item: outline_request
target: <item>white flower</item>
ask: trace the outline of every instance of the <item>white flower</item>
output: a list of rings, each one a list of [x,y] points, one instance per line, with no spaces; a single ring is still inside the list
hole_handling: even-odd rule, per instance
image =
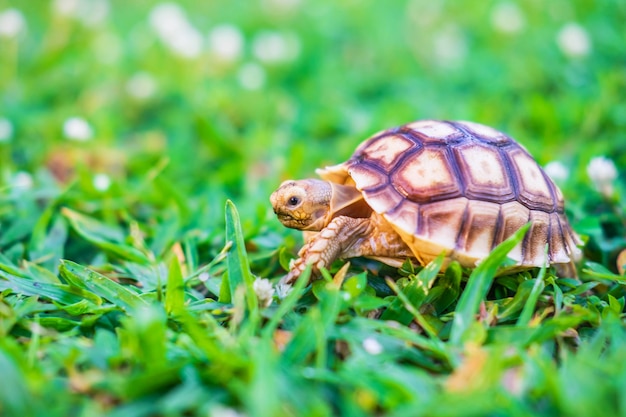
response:
[[[239,28],[230,24],[221,24],[213,28],[209,34],[208,41],[210,50],[219,58],[226,61],[233,61],[237,59],[241,56],[244,44],[244,36]]]
[[[382,345],[376,339],[372,337],[367,337],[369,338],[364,339],[362,343],[365,351],[372,355],[378,355],[382,353],[384,349]]]
[[[9,38],[17,36],[20,32],[24,30],[26,25],[24,17],[21,11],[17,9],[11,8],[0,13],[0,37],[9,37]]]
[[[157,84],[153,77],[148,73],[144,72],[140,72],[135,74],[127,81],[126,86],[126,90],[128,94],[137,99],[146,99],[152,97],[155,93],[157,88]]]
[[[435,35],[433,49],[434,47],[434,53],[438,63],[442,66],[447,67],[454,67],[460,65],[467,55],[467,49],[466,40],[464,35],[459,27],[453,25],[449,25]]]
[[[605,196],[610,197],[613,193],[613,183],[619,174],[613,161],[603,156],[599,156],[591,159],[587,167],[587,173],[589,177],[594,184],[597,190]]]
[[[71,117],[64,122],[63,127],[63,132],[65,137],[70,140],[81,141],[87,141],[93,137],[93,130],[89,123],[82,118],[78,117]]]
[[[299,55],[300,45],[298,38],[290,34],[286,35],[275,31],[262,31],[255,36],[252,42],[252,48],[254,56],[262,62],[269,63],[275,63],[293,60]]]
[[[552,179],[556,182],[564,182],[569,176],[569,169],[562,162],[558,161],[552,161],[545,165],[544,170],[548,175]]]
[[[273,299],[274,289],[271,283],[268,279],[261,279],[257,278],[253,284],[253,288],[256,294],[259,301],[260,305],[264,307],[268,307],[272,303]]]
[[[187,19],[185,12],[178,4],[172,3],[161,3],[154,7],[150,13],[149,18],[150,24],[157,33],[163,43],[173,52],[180,56],[187,58],[194,58],[201,54],[203,44],[203,40],[201,35],[197,29],[193,27]]]
[[[278,283],[275,289],[277,297],[282,300],[283,299],[287,297],[292,290],[294,288],[290,285],[285,283]]]
[[[13,187],[17,188],[28,189],[32,189],[34,182],[32,176],[28,173],[23,171],[19,171],[14,174],[11,182]]]
[[[93,185],[95,189],[102,192],[106,191],[110,188],[111,182],[111,180],[109,176],[105,174],[101,173],[100,174],[96,174],[93,179]]]
[[[248,63],[243,65],[238,72],[238,79],[241,86],[246,89],[251,90],[257,90],[261,88],[265,83],[265,77],[266,79],[265,70],[261,66],[255,63]]]
[[[574,58],[579,57],[583,57],[589,54],[591,50],[591,41],[587,32],[582,26],[576,23],[571,22],[564,25],[558,33],[556,41],[558,46],[565,55]]]
[[[493,27],[497,30],[504,33],[516,33],[523,29],[525,25],[525,20],[521,10],[515,3],[509,1],[505,1],[496,4],[491,12],[491,22]]]
[[[5,118],[0,118],[0,143],[4,142],[8,142],[12,139],[14,130],[12,123],[7,119]]]

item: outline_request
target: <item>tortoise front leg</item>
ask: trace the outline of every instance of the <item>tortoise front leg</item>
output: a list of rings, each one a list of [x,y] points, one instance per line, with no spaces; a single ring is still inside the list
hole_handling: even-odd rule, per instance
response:
[[[299,258],[294,261],[289,272],[281,282],[291,284],[296,280],[305,269],[307,265],[311,264],[311,278],[319,276],[321,268],[328,267],[332,262],[338,258],[365,235],[370,225],[370,218],[355,218],[344,216],[340,216],[335,218],[323,229],[308,241],[301,249],[298,254]]]

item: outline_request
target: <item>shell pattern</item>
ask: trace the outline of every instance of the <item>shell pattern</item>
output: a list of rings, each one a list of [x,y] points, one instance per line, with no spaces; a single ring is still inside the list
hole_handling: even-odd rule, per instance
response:
[[[426,120],[405,125],[379,133],[361,144],[350,159],[343,164],[320,171],[320,175],[332,181],[355,184],[373,210],[382,215],[411,248],[420,262],[425,264],[445,250],[449,259],[459,260],[463,266],[475,266],[476,261],[486,257],[494,247],[530,221],[532,225],[523,242],[508,255],[522,266],[542,266],[545,262],[545,247],[548,243],[548,263],[569,263],[578,257],[580,240],[565,218],[563,196],[558,188],[523,147],[506,135],[492,128],[472,122],[449,122]]]

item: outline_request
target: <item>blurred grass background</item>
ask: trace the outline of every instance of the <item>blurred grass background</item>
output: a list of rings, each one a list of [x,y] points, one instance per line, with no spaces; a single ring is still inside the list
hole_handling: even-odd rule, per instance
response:
[[[610,155],[624,167],[626,104],[621,98],[626,88],[624,68],[625,6],[621,1],[476,1],[472,3],[411,1],[387,3],[360,1],[341,2],[285,0],[159,3],[135,0],[123,6],[104,0],[60,0],[42,3],[34,1],[0,2],[0,10],[18,9],[23,23],[17,34],[0,38],[0,67],[1,113],[13,126],[12,140],[1,143],[3,181],[7,183],[17,170],[33,174],[46,167],[65,180],[71,170],[105,173],[122,188],[167,158],[164,175],[183,193],[221,204],[222,195],[229,195],[245,207],[266,203],[267,194],[281,179],[311,175],[315,167],[345,160],[359,141],[381,129],[422,118],[474,120],[502,129],[525,144],[541,163],[562,160],[576,177],[593,155]],[[93,132],[89,140],[77,143],[63,136],[63,123],[73,116],[86,120]]]
[[[267,197],[282,180],[313,175],[314,168],[346,160],[359,142],[379,130],[424,118],[472,120],[499,128],[523,143],[542,165],[553,163],[551,173],[563,189],[574,228],[589,239],[585,255],[603,266],[600,275],[614,271],[616,254],[626,246],[623,179],[626,163],[626,3],[619,0],[364,1],[346,0],[179,1],[175,2],[94,0],[0,1],[0,248],[3,336],[0,346],[14,358],[27,358],[27,364],[14,368],[0,356],[0,366],[11,381],[26,381],[0,399],[35,391],[48,400],[66,388],[61,375],[83,365],[88,371],[71,375],[73,393],[89,393],[98,405],[90,410],[108,410],[117,402],[146,401],[129,410],[149,416],[149,403],[168,416],[186,408],[151,400],[160,387],[137,388],[163,370],[122,382],[151,361],[191,356],[187,333],[175,334],[157,308],[135,318],[125,317],[110,304],[83,312],[81,303],[66,311],[67,298],[42,303],[30,292],[10,294],[9,273],[56,284],[61,258],[91,265],[115,278],[139,280],[145,299],[160,294],[160,274],[174,245],[183,242],[189,272],[213,259],[224,245],[224,201],[230,197],[238,207],[254,273],[266,278],[280,276],[277,247],[294,251],[300,234],[283,229],[272,214]],[[304,323],[302,330],[320,322],[313,313],[329,317],[316,334],[349,339],[355,360],[337,374],[316,373],[292,351],[293,370],[268,353],[230,329],[240,347],[230,368],[217,370],[216,382],[195,369],[176,368],[182,385],[166,398],[174,403],[208,389],[221,402],[251,412],[267,386],[276,381],[292,402],[318,416],[329,410],[306,399],[310,388],[349,415],[353,405],[335,405],[354,394],[361,410],[402,412],[406,397],[423,405],[424,396],[406,391],[410,385],[435,393],[433,379],[392,361],[416,361],[434,373],[444,368],[436,354],[430,369],[401,347],[414,336],[373,321],[351,321],[347,327],[332,327],[338,314],[322,295],[321,306],[300,322],[292,317],[287,323]],[[461,409],[481,415],[509,406],[527,412],[576,414],[576,410],[595,411],[602,398],[623,388],[618,367],[593,371],[609,382],[605,391],[587,389],[585,368],[604,342],[619,346],[623,333],[602,329],[578,361],[564,353],[559,371],[550,360],[552,345],[520,352],[512,360],[498,343],[488,352],[498,359],[476,385],[485,394],[472,403],[461,392],[432,398],[441,415],[455,415]],[[519,381],[504,371],[511,360],[521,363],[527,378],[538,385],[523,389],[525,400],[497,395],[492,405],[488,400],[501,380]],[[383,376],[376,374],[359,344],[363,335],[377,335],[389,332],[383,344],[388,353],[378,359]],[[590,312],[601,307],[623,315],[622,284],[609,288],[613,298],[589,299]],[[597,317],[576,305],[559,326],[596,326]],[[590,170],[604,178],[605,189],[589,176],[589,162],[600,155],[608,158]],[[247,360],[260,368],[255,378],[237,368]],[[623,355],[615,348],[606,354],[612,363],[622,363]],[[342,352],[327,353],[333,366],[342,366]],[[60,416],[84,400],[73,400],[58,408]],[[35,365],[39,347],[47,353],[45,365]],[[32,326],[48,326],[59,333],[37,333]],[[571,379],[581,380],[580,385],[559,391]],[[567,336],[547,331],[560,345]],[[91,345],[87,358],[73,352]],[[351,383],[333,395],[343,378]],[[232,349],[234,341],[223,337],[220,342]],[[104,361],[112,368],[97,374]]]

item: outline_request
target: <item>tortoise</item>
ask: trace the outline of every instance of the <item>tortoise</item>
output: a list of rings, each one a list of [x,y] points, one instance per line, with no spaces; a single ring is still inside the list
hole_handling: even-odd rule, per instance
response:
[[[421,120],[380,132],[361,143],[347,162],[315,171],[322,179],[285,180],[269,199],[279,220],[284,226],[305,231],[305,243],[283,281],[291,284],[311,263],[313,278],[337,258],[370,257],[398,268],[407,258],[425,265],[445,251],[444,268],[454,259],[465,267],[474,267],[496,246],[528,222],[533,223],[523,241],[508,254],[515,263],[513,270],[553,264],[566,276],[576,277],[574,262],[580,257],[580,240],[565,217],[563,194],[529,153],[512,138],[488,126],[466,121]]]

